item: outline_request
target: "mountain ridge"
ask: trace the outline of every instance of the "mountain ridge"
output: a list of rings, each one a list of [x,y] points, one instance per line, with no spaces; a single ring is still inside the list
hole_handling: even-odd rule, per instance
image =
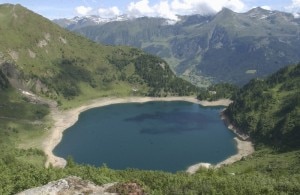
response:
[[[6,4],[0,6],[1,15],[0,18],[0,29],[1,37],[0,54],[1,70],[11,83],[15,87],[54,99],[66,102],[71,99],[90,96],[97,97],[111,95],[115,96],[124,95],[155,95],[155,96],[175,94],[181,90],[173,84],[175,83],[186,86],[185,91],[190,89],[197,90],[192,85],[176,77],[170,70],[166,62],[158,58],[145,53],[137,49],[128,47],[116,47],[97,44],[83,37],[66,30],[53,23],[49,20],[38,15],[25,8],[20,5],[14,5]],[[140,66],[147,66],[149,74],[152,80],[150,81],[148,77],[143,77]],[[148,84],[161,76],[165,80],[155,87]],[[178,88],[175,91],[171,92],[174,88]],[[133,92],[133,88],[138,89]],[[146,62],[142,64],[139,62]]]
[[[128,45],[140,48],[149,53],[157,55],[161,57],[168,62],[176,74],[181,76],[195,84],[206,85],[212,82],[228,82],[243,85],[251,79],[264,77],[289,64],[299,63],[300,57],[298,53],[300,42],[300,20],[291,14],[278,11],[271,11],[260,8],[255,8],[245,13],[236,13],[228,9],[224,9],[215,15],[209,16],[196,15],[188,16],[180,16],[181,20],[172,25],[166,25],[166,20],[161,18],[140,18],[119,22],[113,22],[100,25],[88,26],[73,30],[97,42],[109,45]]]
[[[77,16],[73,18],[69,19],[64,18],[60,19],[54,19],[53,22],[58,24],[59,25],[64,28],[72,29],[73,30],[77,28],[81,28],[86,26],[95,25],[99,25],[111,22],[120,21],[125,21],[131,19],[126,15],[122,15],[111,18],[103,18],[99,16],[95,15],[90,15],[86,16]],[[74,26],[74,28],[71,27]],[[78,25],[81,24],[83,25]]]

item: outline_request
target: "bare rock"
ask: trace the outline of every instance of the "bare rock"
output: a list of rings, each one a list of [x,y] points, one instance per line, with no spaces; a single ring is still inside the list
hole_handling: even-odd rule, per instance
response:
[[[55,181],[49,183],[43,186],[30,189],[24,191],[17,194],[18,195],[83,195],[87,194],[96,195],[105,195],[116,194],[114,193],[110,193],[105,191],[113,185],[115,185],[115,183],[107,184],[100,186],[98,186],[93,183],[89,181],[83,180],[81,178],[74,176],[69,176],[69,177]]]

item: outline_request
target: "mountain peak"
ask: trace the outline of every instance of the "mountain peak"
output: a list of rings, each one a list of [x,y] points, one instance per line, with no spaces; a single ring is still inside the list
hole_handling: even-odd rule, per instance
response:
[[[125,14],[123,15],[121,15],[110,18],[104,18],[97,15],[93,15],[83,16],[81,17],[77,16],[73,18],[69,19],[61,18],[63,19],[56,19],[52,21],[63,27],[65,27],[73,29],[73,25],[77,30],[79,24],[80,29],[82,27],[96,25],[100,25],[105,24],[111,22],[120,21],[124,21],[129,20],[129,16]]]
[[[237,13],[229,9],[224,7],[221,11],[216,14],[214,18],[218,21],[220,22],[221,21],[228,21],[233,19],[231,18],[234,18],[237,14]]]
[[[251,17],[255,17],[260,16],[273,14],[275,12],[273,11],[267,10],[260,7],[255,7],[257,8],[254,8],[250,10],[247,12],[245,13]]]
[[[3,4],[0,4],[0,8],[9,9],[17,9],[15,8],[19,9],[28,10],[27,8],[22,6],[21,4],[16,4],[7,3]]]
[[[220,12],[227,13],[235,13],[230,9],[225,7],[224,6]]]
[[[216,14],[216,16],[220,16],[225,17],[232,16],[236,14],[237,14],[237,13],[228,8],[223,7],[221,11]]]

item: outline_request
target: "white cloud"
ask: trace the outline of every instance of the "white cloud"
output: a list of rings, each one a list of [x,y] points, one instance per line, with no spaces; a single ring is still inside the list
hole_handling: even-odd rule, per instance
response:
[[[285,7],[285,10],[294,14],[295,17],[299,17],[300,15],[300,0],[292,0],[292,1],[291,5]]]
[[[88,15],[92,10],[92,8],[90,7],[83,6],[79,6],[75,8],[75,10],[78,14],[83,15]]]
[[[176,11],[183,12],[187,14],[208,14],[212,12],[216,12],[220,11],[223,7],[225,7],[237,12],[244,11],[245,7],[244,3],[240,0],[220,0],[216,1],[208,0],[173,0],[171,4],[172,4],[173,9]]]
[[[167,1],[161,1],[160,3],[154,6],[154,10],[156,11],[156,15],[163,18],[167,18],[173,20],[178,20],[178,18],[174,12],[171,8],[171,7]]]
[[[148,0],[142,0],[136,3],[134,2],[131,2],[128,6],[127,10],[129,15],[134,17],[147,16],[154,16],[155,11],[154,11],[153,7],[150,6]]]
[[[293,1],[293,5],[298,7],[299,9],[300,5],[300,0],[293,0],[292,3]]]
[[[186,15],[197,14],[206,15],[219,12],[224,7],[228,8],[236,12],[242,12],[246,11],[249,7],[249,3],[254,0],[160,0],[156,3],[152,3],[155,1],[147,0],[132,0],[128,5],[126,10],[122,11],[117,7],[102,8],[94,9],[90,7],[86,6],[80,6],[76,7],[75,11],[80,15],[96,14],[97,13],[104,18],[109,18],[117,16],[122,14],[122,12],[132,17],[140,17],[144,16],[153,17],[159,17],[168,18],[172,20],[178,20],[178,15]],[[295,17],[300,17],[300,0],[291,0],[291,4],[283,8],[285,11],[293,13]],[[267,10],[272,10],[273,5],[270,6],[266,5],[261,7]]]
[[[137,2],[131,2],[127,8],[128,14],[133,17],[146,16],[154,17],[155,16],[163,17],[175,20],[177,20],[177,15],[181,15],[200,14],[205,15],[218,12],[224,7],[228,8],[234,11],[239,12],[244,11],[246,7],[242,0],[220,0],[216,1],[210,0],[162,0],[158,3],[150,6],[149,0],[141,0]]]
[[[269,10],[269,11],[273,9],[269,6],[265,5],[266,6],[261,6],[262,9]]]
[[[110,18],[118,16],[122,13],[121,12],[118,7],[113,6],[115,7],[105,8],[99,8],[98,11],[99,16],[100,16],[104,18]]]

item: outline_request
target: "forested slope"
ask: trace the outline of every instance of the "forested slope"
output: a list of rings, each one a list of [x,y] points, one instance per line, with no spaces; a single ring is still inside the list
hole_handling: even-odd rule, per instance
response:
[[[234,98],[234,102],[230,105],[226,111],[226,115],[229,117],[231,122],[246,133],[250,134],[254,140],[278,147],[300,147],[300,68],[300,64],[284,68],[264,80],[258,79],[253,80],[243,87]]]

